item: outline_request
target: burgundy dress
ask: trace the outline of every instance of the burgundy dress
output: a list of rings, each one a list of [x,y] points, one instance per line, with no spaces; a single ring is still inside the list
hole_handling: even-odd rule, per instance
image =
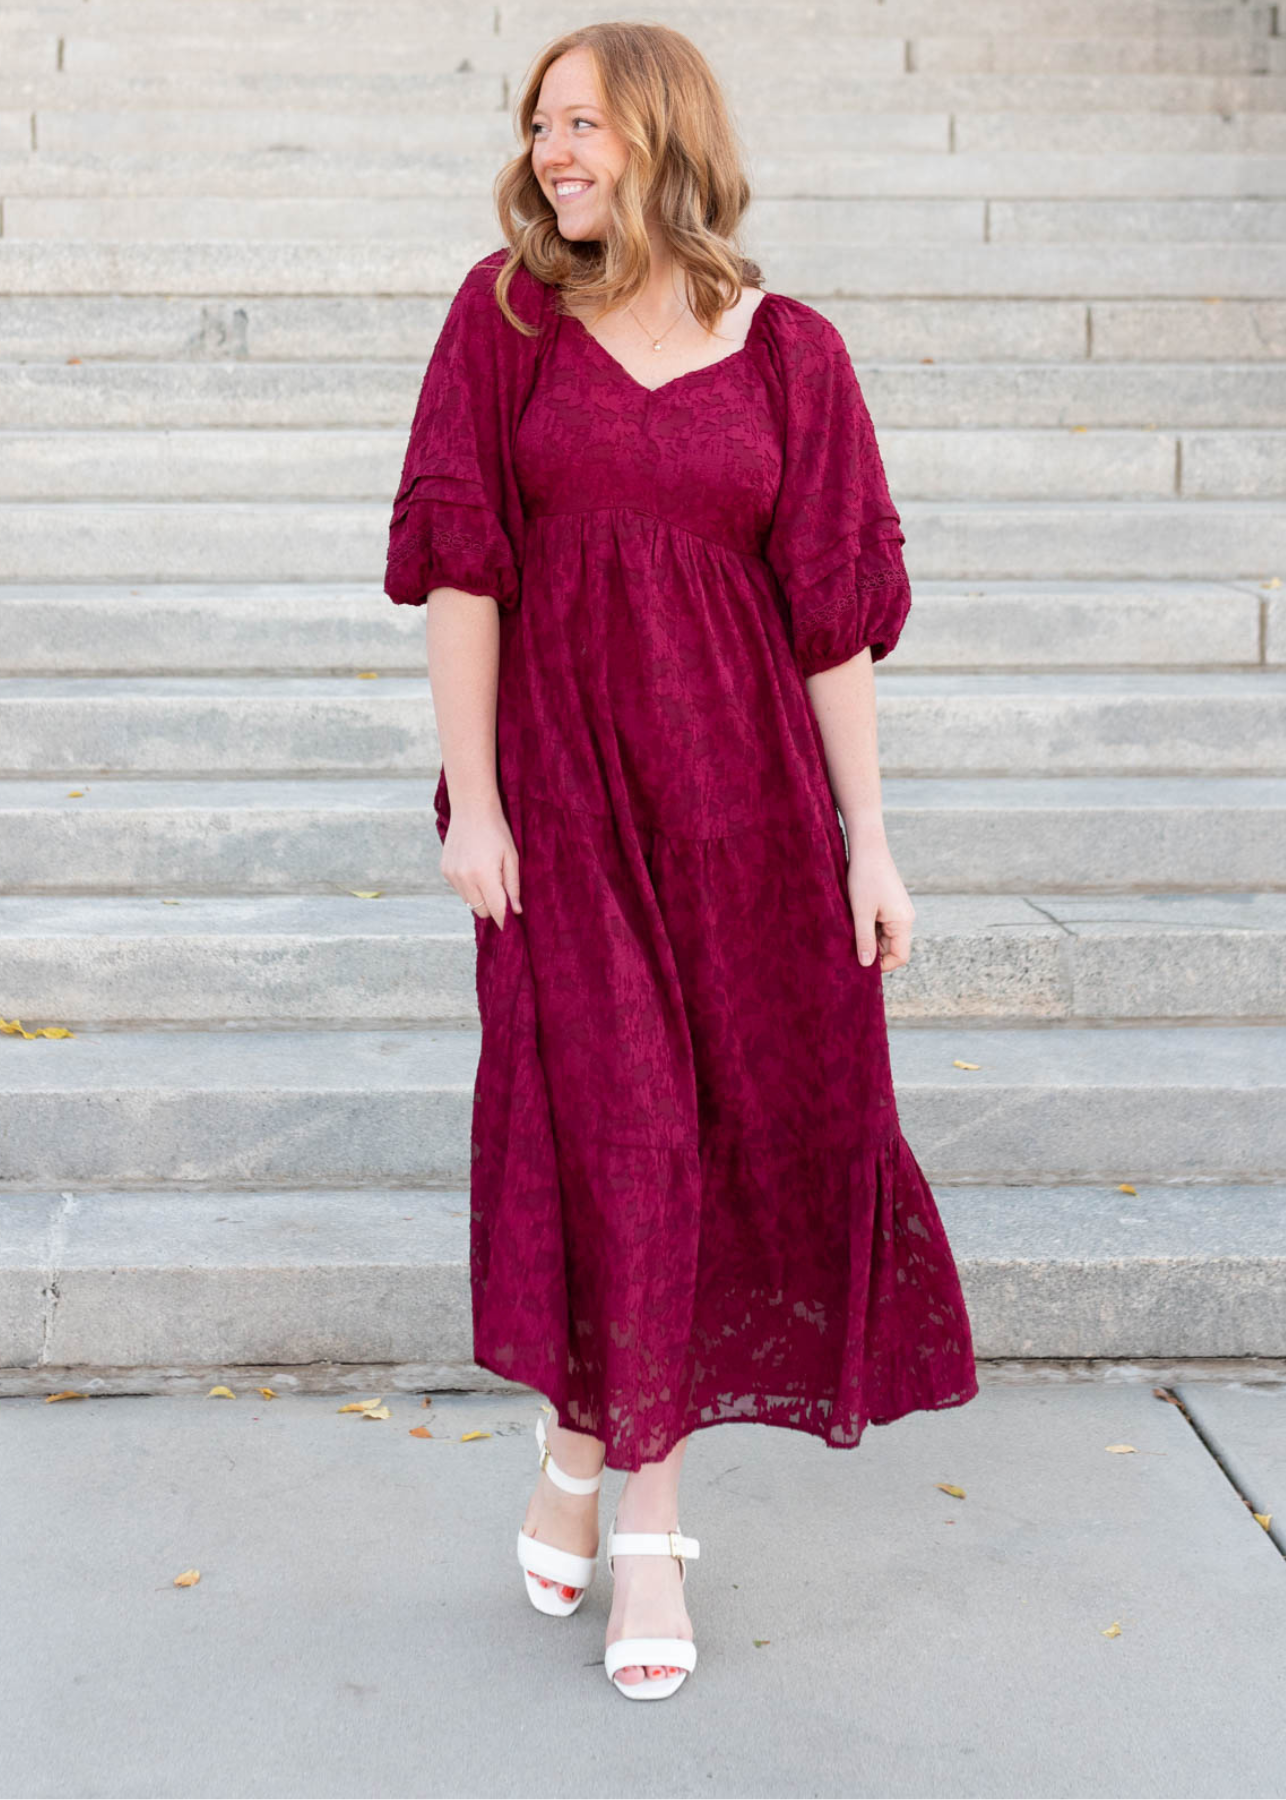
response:
[[[392,519],[385,593],[418,605],[438,585],[495,597],[500,609],[497,764],[501,800],[519,853],[522,912],[475,920],[481,1044],[472,1115],[471,1272],[475,1358],[483,1367],[548,1395],[561,1422],[604,1439],[610,1467],[629,1470],[663,1458],[686,1433],[723,1422],[755,1421],[807,1431],[840,1448],[856,1445],[866,1424],[967,1402],[977,1391],[970,1327],[954,1262],[928,1183],[902,1134],[891,1081],[881,968],[859,963],[846,884],[846,849],[804,678],[870,648],[877,659],[894,647],[910,603],[900,530],[866,407],[839,331],[806,303],[766,292],[742,349],[649,392],[522,266],[510,286],[510,305],[539,331],[526,337],[503,317],[493,291],[503,249],[474,265],[452,303],[424,378]],[[442,774],[435,797],[438,836],[446,838],[450,797]]]

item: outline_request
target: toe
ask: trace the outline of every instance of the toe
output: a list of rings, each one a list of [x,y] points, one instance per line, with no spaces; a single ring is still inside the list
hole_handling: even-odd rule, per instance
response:
[[[571,1601],[575,1599],[580,1591],[576,1588],[568,1585],[564,1585],[559,1590],[562,1598],[567,1601]]]

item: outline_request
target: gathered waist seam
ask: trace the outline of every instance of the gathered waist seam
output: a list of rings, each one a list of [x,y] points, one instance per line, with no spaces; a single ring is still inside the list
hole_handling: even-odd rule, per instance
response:
[[[745,560],[762,564],[765,560],[761,551],[744,550],[723,540],[713,539],[665,516],[644,508],[627,506],[616,503],[593,508],[530,510],[525,514],[528,521],[550,518],[581,518],[603,513],[627,513],[636,517],[651,519],[675,531]]]

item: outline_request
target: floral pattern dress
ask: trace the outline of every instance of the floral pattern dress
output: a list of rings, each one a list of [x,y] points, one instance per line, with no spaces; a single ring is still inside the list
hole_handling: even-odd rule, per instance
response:
[[[493,292],[504,250],[475,263],[455,295],[424,376],[391,520],[385,593],[398,604],[422,604],[435,586],[495,597],[499,610],[497,784],[519,856],[522,912],[475,920],[481,1046],[471,1114],[471,1280],[475,1358],[482,1367],[547,1394],[564,1424],[604,1439],[613,1469],[659,1461],[690,1431],[738,1420],[781,1425],[851,1448],[868,1424],[967,1402],[977,1391],[969,1318],[933,1194],[901,1130],[891,1078],[880,963],[860,964],[847,890],[845,844],[805,679],[869,647],[877,660],[894,649],[910,603],[900,529],[866,406],[839,331],[805,302],[766,291],[741,349],[649,391],[523,265],[516,269],[509,302],[535,329],[525,336],[503,316]],[[437,833],[445,840],[451,801],[444,769],[435,792]]]

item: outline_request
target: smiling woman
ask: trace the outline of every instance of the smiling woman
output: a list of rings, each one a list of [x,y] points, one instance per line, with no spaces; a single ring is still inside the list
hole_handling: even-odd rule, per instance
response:
[[[832,322],[800,300],[767,291],[735,239],[748,194],[718,87],[694,45],[665,27],[609,24],[561,38],[539,58],[518,112],[526,149],[498,184],[508,244],[473,266],[455,297],[425,376],[394,510],[386,590],[397,602],[430,602],[429,661],[444,758],[436,798],[445,876],[475,910],[481,1049],[474,1095],[471,1187],[474,1356],[488,1370],[546,1392],[555,1409],[517,1549],[530,1599],[544,1613],[574,1612],[593,1576],[603,1464],[629,1471],[607,1546],[615,1585],[604,1666],[631,1699],[672,1694],[696,1663],[683,1577],[699,1546],[678,1533],[679,1468],[690,1435],[723,1422],[771,1423],[852,1448],[868,1425],[967,1401],[977,1392],[968,1315],[931,1190],[901,1130],[890,1073],[881,973],[907,959],[912,911],[879,826],[871,664],[894,649],[910,604],[899,517],[846,345]]]

